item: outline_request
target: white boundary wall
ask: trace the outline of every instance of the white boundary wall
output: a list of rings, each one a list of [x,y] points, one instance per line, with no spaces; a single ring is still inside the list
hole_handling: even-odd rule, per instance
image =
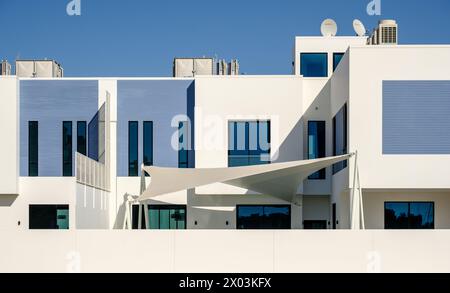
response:
[[[342,230],[326,231],[254,231],[250,230],[234,231],[203,230],[167,231],[99,231],[41,231],[22,231],[0,230],[0,272],[259,272],[263,273],[280,272],[450,272],[450,230],[409,231],[405,230],[389,231],[385,230],[347,231]]]

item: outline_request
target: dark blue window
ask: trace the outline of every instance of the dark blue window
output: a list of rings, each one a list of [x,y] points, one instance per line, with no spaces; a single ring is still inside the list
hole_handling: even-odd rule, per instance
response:
[[[128,163],[129,161],[128,168],[128,172],[129,176],[138,176],[138,122],[136,121],[129,121],[128,128]]]
[[[240,121],[236,122],[229,122],[228,128],[229,132],[228,137],[229,141],[228,160],[228,166],[232,167],[265,164],[270,163],[270,121]]]
[[[236,207],[237,213],[237,229],[291,229],[291,207],[288,205],[258,206],[244,205],[239,205]]]
[[[72,156],[72,122],[70,121],[64,121],[63,124],[63,137],[62,141],[63,153],[63,176],[72,176],[72,161],[73,163]]]
[[[29,229],[69,229],[69,205],[29,205]]]
[[[188,168],[188,163],[189,141],[189,125],[187,121],[181,121],[183,122],[179,122],[178,133],[179,131],[179,140],[178,161],[178,167],[181,168]]]
[[[87,125],[86,121],[78,121],[77,124],[77,152],[81,154],[86,156],[87,154]]]
[[[99,112],[97,112],[93,118],[91,120],[88,125],[88,157],[94,160],[98,161],[99,159]]]
[[[28,126],[28,175],[31,177],[38,176],[38,122],[36,121],[29,121]]]
[[[305,77],[328,77],[328,53],[301,53],[300,60],[301,67],[299,72]]]
[[[347,149],[347,105],[345,104],[338,112],[333,119],[333,155],[336,156],[347,154],[348,150]],[[333,165],[333,175],[340,171],[347,167],[347,160],[339,162]]]
[[[326,125],[325,121],[308,121],[308,159],[316,159],[325,157],[325,125]],[[316,180],[319,179],[326,179],[326,169],[322,169],[317,172],[309,176],[308,179]]]
[[[151,121],[144,121],[143,124],[143,163],[145,166],[149,166],[153,165],[153,122]]]
[[[337,67],[345,53],[334,53],[333,56],[333,71],[335,71]]]
[[[385,202],[385,229],[434,229],[434,202]]]

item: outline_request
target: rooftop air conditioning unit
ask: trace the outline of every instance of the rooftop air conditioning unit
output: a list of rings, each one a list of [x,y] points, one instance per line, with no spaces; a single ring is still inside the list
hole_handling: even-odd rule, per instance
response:
[[[398,44],[398,26],[395,20],[380,20],[378,26],[373,32],[367,43],[370,45],[394,45]]]
[[[7,75],[11,75],[11,66],[7,60],[2,60],[0,64],[0,75],[4,76]]]

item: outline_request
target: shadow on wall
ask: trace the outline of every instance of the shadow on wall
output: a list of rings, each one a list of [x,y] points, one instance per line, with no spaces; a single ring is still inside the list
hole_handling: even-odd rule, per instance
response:
[[[0,195],[0,207],[11,207],[18,197],[18,195]]]
[[[126,205],[127,197],[130,195],[125,194],[123,197],[123,201],[119,208],[114,225],[113,229],[123,229],[124,220],[125,218]],[[169,203],[165,202],[151,199],[147,201],[148,206],[149,205],[166,205]],[[130,212],[131,213],[132,212],[132,208],[131,207]],[[138,203],[133,203],[136,204]]]
[[[276,160],[273,162],[284,162],[296,160],[308,159],[307,134],[307,124],[308,120],[323,120],[327,121],[327,128],[331,129],[329,124],[330,116],[329,111],[331,103],[330,99],[331,85],[331,78],[325,85],[309,106],[290,132],[280,145],[278,152],[275,153]],[[298,143],[299,141],[303,142],[302,147],[303,151],[298,148]],[[327,156],[332,155],[327,152],[326,151]],[[295,153],[295,157],[291,156]]]
[[[115,218],[114,229],[123,229],[123,225],[125,217],[126,205],[128,194],[124,194],[123,196],[123,200],[117,212],[117,214]]]

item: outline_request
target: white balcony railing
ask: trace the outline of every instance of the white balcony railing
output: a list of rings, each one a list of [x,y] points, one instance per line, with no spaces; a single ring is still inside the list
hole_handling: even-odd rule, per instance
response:
[[[76,179],[78,183],[106,191],[110,191],[110,182],[109,173],[105,165],[79,153],[76,153]]]

